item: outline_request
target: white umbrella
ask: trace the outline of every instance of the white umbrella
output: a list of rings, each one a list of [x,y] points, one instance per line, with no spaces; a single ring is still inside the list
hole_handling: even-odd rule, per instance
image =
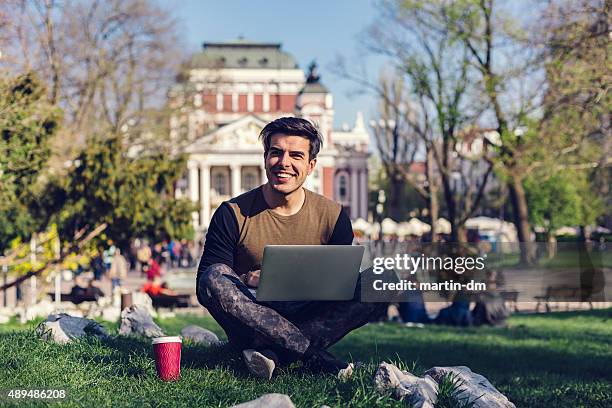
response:
[[[438,218],[435,224],[437,233],[446,234],[450,234],[451,232],[451,225],[449,221],[443,218]]]
[[[378,236],[380,231],[380,225],[379,223],[375,223],[373,224],[372,224],[370,229],[368,233],[371,237]]]
[[[468,219],[465,224],[466,227],[470,229],[476,229],[480,231],[494,232],[500,241],[509,242],[517,242],[517,234],[515,224],[499,219],[481,216]]]
[[[409,229],[411,235],[420,236],[430,231],[431,230],[431,226],[424,222],[423,222],[416,218],[412,218],[408,223]]]
[[[504,222],[503,220],[488,217],[480,216],[471,218],[466,221],[465,226],[470,229],[491,230],[500,230]]]
[[[397,228],[396,233],[399,237],[404,237],[412,234],[412,231],[408,222],[402,222],[400,223],[399,223]]]
[[[366,233],[371,229],[371,225],[364,219],[363,218],[359,218],[353,222],[353,229],[359,231]]]
[[[574,236],[578,235],[578,229],[579,228],[575,227],[564,226],[564,227],[559,228],[555,231],[555,235],[567,235]]]
[[[382,231],[384,235],[390,235],[395,234],[397,229],[398,225],[396,222],[389,218],[385,218],[382,222]]]

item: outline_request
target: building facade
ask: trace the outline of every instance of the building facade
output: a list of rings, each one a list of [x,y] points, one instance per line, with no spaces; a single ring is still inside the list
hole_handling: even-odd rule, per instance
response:
[[[318,156],[317,167],[306,183],[307,188],[343,204],[352,219],[367,217],[369,136],[365,127],[362,115],[358,113],[353,127],[344,126],[341,130],[333,129],[334,108],[333,96],[321,82],[314,63],[310,66],[307,76],[298,66],[293,57],[281,49],[281,43],[257,43],[240,39],[235,41],[216,43],[205,43],[202,51],[191,58],[169,95],[169,103],[174,113],[170,125],[171,137],[182,138],[190,141],[187,147],[188,166],[185,180],[177,186],[176,194],[187,196],[198,205],[199,211],[193,214],[194,225],[199,232],[205,230],[214,211],[222,202],[260,185],[266,182],[262,144],[258,138],[261,129],[270,121],[283,116],[294,116],[306,118],[317,125],[323,137],[323,147]]]

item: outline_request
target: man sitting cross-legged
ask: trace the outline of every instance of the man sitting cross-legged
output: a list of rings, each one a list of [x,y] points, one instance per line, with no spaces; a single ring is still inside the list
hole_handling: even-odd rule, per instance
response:
[[[242,350],[246,365],[254,375],[269,379],[278,365],[285,365],[301,359],[309,370],[344,376],[352,374],[352,366],[335,358],[325,350],[354,329],[366,324],[370,317],[378,314],[387,305],[378,303],[363,303],[359,301],[360,287],[359,281],[352,301],[263,302],[257,301],[249,288],[257,288],[264,249],[265,245],[351,245],[353,237],[350,219],[340,205],[302,187],[306,179],[314,170],[322,139],[317,129],[307,120],[287,117],[278,119],[266,125],[259,136],[263,141],[265,167],[268,183],[221,204],[213,215],[206,237],[204,252],[199,265],[197,277],[197,295],[200,302],[224,329],[231,344]]]

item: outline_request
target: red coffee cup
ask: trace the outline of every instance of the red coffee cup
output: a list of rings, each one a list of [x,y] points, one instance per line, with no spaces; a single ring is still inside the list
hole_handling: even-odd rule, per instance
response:
[[[154,338],[152,342],[155,358],[157,372],[160,379],[164,381],[177,381],[180,377],[181,345],[182,341],[180,337],[170,336],[172,337],[162,337]]]

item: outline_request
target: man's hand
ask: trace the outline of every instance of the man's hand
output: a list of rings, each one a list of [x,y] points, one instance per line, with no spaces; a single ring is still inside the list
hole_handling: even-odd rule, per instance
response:
[[[244,282],[247,286],[255,288],[257,288],[259,284],[260,272],[260,270],[253,270],[255,271],[250,271],[246,274],[244,278]]]

